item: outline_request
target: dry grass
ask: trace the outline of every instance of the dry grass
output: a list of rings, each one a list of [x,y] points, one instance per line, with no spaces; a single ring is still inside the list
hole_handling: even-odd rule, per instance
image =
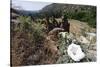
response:
[[[60,55],[58,48],[58,40],[57,36],[60,31],[51,30],[53,31],[51,31],[47,34],[45,30],[45,27],[42,25],[37,23],[35,24],[31,23],[33,24],[29,24],[33,26],[30,26],[32,30],[31,33],[28,29],[29,32],[20,31],[23,29],[20,30],[20,28],[18,29],[17,27],[17,31],[12,31],[11,34],[12,38],[11,36],[11,59],[12,63],[11,61],[11,66],[17,66],[30,65],[34,65],[49,64],[53,64],[57,63],[57,61]],[[76,36],[79,35],[77,36],[81,35],[81,29],[90,29],[87,24],[76,20],[69,20],[71,26],[70,27],[70,32],[75,34]]]

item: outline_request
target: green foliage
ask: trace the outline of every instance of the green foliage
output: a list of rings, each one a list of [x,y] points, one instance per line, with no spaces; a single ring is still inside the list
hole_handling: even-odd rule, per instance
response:
[[[95,6],[93,10],[89,10],[83,9],[79,11],[76,10],[72,12],[71,11],[67,12],[64,12],[62,15],[62,11],[61,13],[57,11],[52,12],[54,13],[51,12],[51,14],[49,11],[48,16],[51,17],[52,16],[57,17],[61,17],[63,14],[65,16],[69,19],[74,19],[86,22],[92,27],[96,28],[96,9]],[[92,8],[91,7],[91,9],[92,9]]]
[[[64,20],[68,19],[67,18],[67,15],[65,13],[64,15]]]
[[[85,12],[81,12],[83,11],[76,13],[76,17],[75,18],[79,20],[84,19],[85,15]]]
[[[85,22],[86,22],[92,27],[96,28],[96,7],[94,6],[87,6],[83,5],[85,6],[81,5],[73,5],[65,4],[67,5],[63,4],[54,4],[56,3],[52,4],[44,8],[45,9],[41,11],[45,11],[44,14],[46,14],[50,17],[54,16],[55,18],[59,18],[63,15],[67,15],[65,16],[69,19],[74,19],[79,20]]]
[[[33,27],[34,27],[33,31],[32,35],[33,33],[33,39],[34,39],[36,43],[42,42],[44,38],[45,33],[44,32],[44,26],[40,23],[34,23]]]
[[[32,29],[32,24],[31,26],[32,22],[30,17],[22,16],[20,16],[19,19],[21,23],[20,24],[20,31],[23,32],[30,32]]]
[[[74,62],[69,56],[67,52],[68,47],[70,43],[69,42],[67,36],[70,34],[67,33],[65,38],[61,37],[59,37],[59,41],[58,41],[60,49],[59,47],[59,51],[61,55],[57,61],[56,63],[59,63],[57,64],[62,63],[74,63]]]
[[[65,12],[64,15],[68,15],[66,16],[70,19],[74,19],[82,21],[87,22],[91,27],[96,28],[96,7],[91,7],[93,8],[86,10],[87,9],[83,9],[79,11],[69,12]]]
[[[30,35],[32,37],[30,37],[34,42],[35,44],[43,41],[44,35],[45,35],[44,32],[44,27],[40,22],[34,23],[32,21],[30,17],[22,16],[20,16],[19,19],[21,23],[20,22],[20,27],[19,28],[20,32],[25,32],[25,33]]]

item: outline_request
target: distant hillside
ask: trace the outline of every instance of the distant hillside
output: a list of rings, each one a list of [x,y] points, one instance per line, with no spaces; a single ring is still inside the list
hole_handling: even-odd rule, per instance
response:
[[[12,8],[11,6],[11,12],[14,13],[12,12],[19,14],[19,15],[28,16],[37,16],[39,13],[39,11],[32,11],[20,10],[13,8],[15,7]]]
[[[82,5],[67,4],[56,3],[52,3],[52,4],[45,6],[42,10],[36,11],[30,11],[20,10],[16,10],[20,15],[31,16],[33,16],[35,18],[43,18],[47,16],[52,17],[50,16],[54,16],[56,18],[61,18],[63,14],[64,16],[65,14],[68,18],[69,19],[74,19],[79,20],[85,22],[86,22],[92,27],[96,28],[96,6]]]
[[[57,18],[63,16],[61,15],[65,15],[70,19],[74,19],[86,22],[88,22],[88,24],[92,27],[96,27],[96,6],[82,5],[78,5],[68,4],[54,3],[49,5],[48,5],[43,8],[40,12],[42,13],[40,14],[51,16],[49,17],[53,16]]]
[[[51,13],[49,12],[53,13],[57,12],[55,13],[63,13],[65,12],[69,13],[70,11],[70,13],[74,12],[87,11],[95,10],[97,8],[94,6],[84,5],[80,5],[68,4],[55,3],[48,5],[44,7],[41,11],[42,12],[46,12]]]

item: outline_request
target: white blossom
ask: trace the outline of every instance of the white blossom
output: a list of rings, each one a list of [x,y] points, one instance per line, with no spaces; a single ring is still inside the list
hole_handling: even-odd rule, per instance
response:
[[[82,51],[81,47],[80,46],[73,43],[72,44],[68,46],[68,50],[67,51],[69,56],[75,61],[79,61],[85,57],[85,55]]]
[[[62,37],[65,38],[66,38],[66,36],[67,32],[60,32],[59,35],[60,33]]]

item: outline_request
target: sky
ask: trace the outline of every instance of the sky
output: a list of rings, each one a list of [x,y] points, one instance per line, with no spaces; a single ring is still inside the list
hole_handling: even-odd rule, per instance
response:
[[[34,1],[22,0],[12,0],[11,4],[12,2],[12,7],[15,7],[16,9],[20,9],[32,11],[36,11],[41,9],[47,5],[52,4],[48,2],[38,2]]]

